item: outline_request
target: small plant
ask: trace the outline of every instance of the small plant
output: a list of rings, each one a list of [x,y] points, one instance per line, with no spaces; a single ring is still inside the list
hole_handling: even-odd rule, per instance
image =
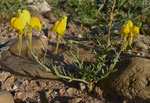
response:
[[[109,43],[108,41],[106,45],[102,45],[100,44],[98,45],[102,48],[101,49],[100,51],[96,51],[94,52],[95,54],[96,59],[95,63],[87,64],[85,64],[83,60],[80,61],[78,52],[76,57],[71,51],[67,52],[72,55],[74,59],[74,63],[73,63],[76,69],[77,74],[82,80],[87,81],[89,89],[89,91],[92,91],[93,87],[92,89],[93,84],[98,82],[102,79],[105,78],[111,73],[116,71],[116,69],[114,68],[119,58],[121,51],[120,52],[116,52],[115,50],[116,57],[112,60],[111,61],[109,65],[107,65],[105,64],[109,61],[106,59],[111,50],[112,47],[111,46]]]
[[[66,30],[67,16],[62,16],[59,20],[55,22],[55,24],[51,29],[51,31],[55,31],[58,35],[57,36],[57,40],[56,51],[55,52],[57,53],[58,48],[60,40],[61,40],[61,36],[64,32]]]
[[[32,52],[32,28],[36,28],[36,27],[41,30],[42,27],[38,18],[36,17],[31,17],[30,19],[30,14],[28,10],[22,10],[21,12],[20,8],[17,13],[16,17],[12,17],[10,23],[10,29],[15,29],[18,34],[18,47],[19,55],[21,55],[22,41],[22,35],[26,40],[28,44],[29,41],[29,45],[28,45],[31,52]],[[28,33],[28,41],[26,37],[27,36]]]
[[[140,34],[139,33],[139,27],[133,25],[132,21],[128,20],[128,22],[127,20],[123,26],[122,26],[120,31],[119,32],[121,35],[121,48],[124,52],[126,50],[127,46],[128,43],[131,49],[132,48],[132,44],[133,36]]]

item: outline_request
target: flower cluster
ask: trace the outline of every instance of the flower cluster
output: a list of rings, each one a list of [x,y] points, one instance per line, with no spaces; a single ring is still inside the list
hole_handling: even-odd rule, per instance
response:
[[[19,55],[21,54],[22,42],[22,36],[23,34],[25,38],[26,35],[26,32],[28,32],[28,39],[30,47],[31,47],[32,37],[32,28],[37,28],[41,30],[42,26],[38,18],[36,17],[30,17],[30,14],[28,10],[21,10],[19,9],[17,13],[16,17],[12,17],[10,21],[10,28],[12,29],[16,29],[18,33],[18,47]]]
[[[122,43],[122,50],[125,51],[127,47],[127,44],[129,44],[129,45],[132,49],[132,43],[133,37],[134,35],[138,35],[139,33],[139,27],[133,25],[132,21],[131,20],[127,20],[129,21],[126,21],[124,25],[122,26],[120,31],[119,32],[122,36],[121,43],[122,41],[121,45]]]

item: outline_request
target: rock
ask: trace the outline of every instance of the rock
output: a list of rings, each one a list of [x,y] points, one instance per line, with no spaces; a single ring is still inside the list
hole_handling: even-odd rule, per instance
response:
[[[5,90],[0,90],[0,103],[15,103],[14,100],[14,99],[10,92],[9,92]]]
[[[2,83],[9,77],[10,77],[11,74],[8,72],[2,71],[4,72],[0,73],[0,82],[2,82]]]
[[[69,100],[68,99],[68,103],[79,103],[82,99],[83,98],[79,98],[75,97],[76,98],[73,98]]]
[[[46,78],[55,79],[56,77],[50,73],[45,72],[41,70],[37,64],[38,63],[33,62],[33,61],[26,58],[18,57],[13,55],[9,57],[2,61],[1,60],[2,69],[8,71],[9,71],[14,74],[22,77],[27,77],[36,79],[41,78]]]
[[[43,17],[40,13],[36,12],[31,12],[31,17],[37,17],[40,21],[41,22],[45,19]]]
[[[39,67],[36,62],[35,62],[31,59],[32,57],[30,52],[28,48],[26,42],[25,44],[25,40],[23,40],[22,49],[22,51],[21,56],[18,56],[18,47],[17,40],[14,40],[12,44],[11,46],[10,44],[10,49],[7,51],[2,53],[2,61],[0,61],[0,65],[1,65],[3,70],[10,71],[10,72],[20,76],[26,77],[39,78],[53,78],[54,80],[55,76],[50,73],[47,73],[43,71],[40,69],[39,68]],[[39,59],[41,54],[41,58],[43,56],[43,52],[48,46],[48,40],[45,36],[41,36],[39,37],[33,36],[32,43],[32,47],[35,52],[38,53]]]
[[[113,96],[115,93],[115,96],[119,96],[128,98],[133,100],[137,100],[137,102],[142,101],[142,103],[145,103],[144,100],[150,100],[150,64],[150,60],[148,59],[136,57],[133,58],[129,59],[128,59],[121,62],[117,64],[116,68],[118,68],[118,71],[112,74],[106,78],[101,81],[102,90],[104,91],[105,95],[109,95]]]
[[[85,84],[81,82],[80,84],[79,82],[79,85],[82,92],[86,87]]]
[[[64,90],[66,89],[60,89],[59,91],[59,95],[62,96],[64,95],[66,91]]]
[[[27,0],[28,3],[32,3],[34,1],[32,0]]]
[[[29,5],[29,8],[33,10],[35,10],[41,12],[46,12],[51,10],[51,8],[49,4],[44,0],[42,3],[38,2],[36,2],[32,5]]]
[[[92,99],[92,101],[91,99],[89,103],[105,103],[102,101],[100,101],[96,99]],[[116,102],[112,102],[110,103],[114,103]]]
[[[142,51],[146,51],[148,49],[147,45],[140,41],[137,41],[133,43],[135,49],[141,50]]]
[[[32,48],[34,52],[35,52],[40,56],[41,55],[44,50],[45,52],[48,47],[48,40],[46,36],[42,35],[39,36],[33,36],[32,39]],[[31,57],[31,55],[30,50],[29,50],[25,40],[24,39],[23,37],[22,45],[21,56],[24,57],[24,56]],[[18,40],[12,40],[13,43],[10,45],[9,52],[14,55],[18,55],[19,54],[18,51]],[[3,53],[2,54],[2,58],[6,58],[4,57],[7,56],[8,51],[7,51]]]
[[[95,86],[94,90],[96,90],[94,92],[98,94],[100,96],[102,96],[103,91],[101,90],[99,86]]]
[[[45,13],[46,18],[47,18],[51,21],[56,21],[57,20],[53,13],[51,11],[47,11],[49,12]]]
[[[73,88],[69,88],[68,87],[67,92],[69,95],[77,94],[77,89]]]
[[[8,90],[12,90],[13,84],[15,79],[12,75],[11,77],[7,78],[2,84],[1,88],[4,89]]]
[[[26,98],[31,99],[36,99],[36,97],[35,97],[38,93],[34,91],[23,91],[19,92],[15,92],[15,97],[18,97],[16,98],[23,100],[21,101],[26,101],[28,99]]]

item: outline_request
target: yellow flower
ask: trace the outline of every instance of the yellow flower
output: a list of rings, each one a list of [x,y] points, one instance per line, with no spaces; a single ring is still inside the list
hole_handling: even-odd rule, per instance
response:
[[[20,9],[19,8],[17,15],[17,17],[21,19],[24,24],[25,25],[30,23],[30,14],[28,10],[23,10],[22,13]]]
[[[133,27],[133,24],[131,20],[129,20],[125,22],[125,26],[126,24],[129,28]]]
[[[40,31],[42,27],[42,26],[38,18],[36,17],[32,17],[30,20],[30,25],[32,28],[36,28],[37,27]]]
[[[19,55],[21,55],[22,41],[22,39],[23,31],[26,25],[30,23],[30,13],[26,10],[21,11],[20,8],[17,13],[17,16],[12,18],[11,19],[10,24],[10,28],[13,29],[17,29],[18,31],[18,47]]]
[[[51,28],[51,31],[54,31],[58,33],[57,37],[57,41],[56,50],[55,52],[56,54],[59,46],[59,44],[61,37],[61,36],[64,32],[66,29],[67,20],[67,16],[62,16],[57,22],[56,20],[54,27]]]
[[[123,34],[121,38],[121,43],[122,41],[121,46],[122,44],[122,50],[126,50],[127,46],[127,42],[131,49],[132,47],[133,36],[139,34],[139,27],[133,25],[132,21],[131,20],[127,20],[129,21],[126,21],[124,25],[122,26],[120,31],[118,32],[121,34]]]
[[[51,30],[56,32],[60,35],[62,35],[64,32],[66,28],[67,20],[67,16],[62,16],[59,20],[55,22],[55,24],[53,28],[51,28]]]
[[[135,26],[134,26],[130,28],[130,33],[134,35],[138,35],[139,33],[139,27]]]
[[[24,29],[24,25],[25,26],[20,18],[13,17],[11,20],[11,24],[10,25],[11,29],[16,29],[20,31],[22,31]]]
[[[17,17],[15,17],[11,18],[10,24],[10,28],[13,29],[18,29],[16,30],[22,31],[28,22],[29,25],[30,19],[30,13],[26,10],[24,10],[21,12],[20,8],[17,13]]]
[[[127,36],[127,35],[129,32],[129,27],[127,25],[123,25],[121,28],[121,31],[120,29],[119,33],[125,35],[123,36]]]

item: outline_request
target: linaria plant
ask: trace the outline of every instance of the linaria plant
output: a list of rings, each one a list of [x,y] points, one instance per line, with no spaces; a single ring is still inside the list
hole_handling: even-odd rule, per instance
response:
[[[30,17],[30,14],[28,10],[21,10],[19,9],[17,13],[16,17],[12,17],[10,23],[10,29],[16,29],[16,31],[18,34],[18,47],[19,55],[21,55],[22,41],[22,36],[24,37],[27,43],[29,43],[29,45],[28,45],[31,53],[32,51],[32,28],[36,28],[36,27],[41,30],[42,27],[38,18],[36,17]],[[28,41],[26,37],[27,36],[28,33]]]
[[[122,51],[125,51],[127,47],[127,44],[129,44],[130,48],[132,48],[132,44],[133,36],[140,34],[139,33],[139,27],[133,25],[132,21],[131,20],[127,20],[129,21],[126,21],[124,25],[122,26],[120,31],[119,32],[121,35],[121,47]]]
[[[55,50],[56,54],[59,46],[59,43],[61,39],[61,35],[63,34],[66,29],[67,17],[68,16],[63,16],[59,19],[57,19],[59,20],[55,22],[55,24],[51,29],[51,31],[55,31],[58,35],[57,34],[57,39],[56,52]]]
[[[26,10],[21,11],[20,9],[19,9],[16,17],[11,18],[10,24],[10,28],[12,29],[16,29],[18,34],[18,47],[19,55],[21,55],[22,40],[22,36],[24,32],[25,26],[29,24],[30,20],[30,13]]]

